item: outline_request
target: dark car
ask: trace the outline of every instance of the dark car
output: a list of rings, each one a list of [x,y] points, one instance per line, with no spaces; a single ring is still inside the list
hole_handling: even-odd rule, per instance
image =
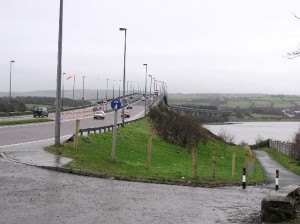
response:
[[[48,117],[48,113],[49,115],[47,108],[41,107],[35,107],[33,110],[33,116],[36,117],[44,117],[44,116]]]
[[[128,111],[124,111],[124,118],[129,118],[130,116],[130,112]],[[123,113],[121,113],[121,117],[123,117]]]

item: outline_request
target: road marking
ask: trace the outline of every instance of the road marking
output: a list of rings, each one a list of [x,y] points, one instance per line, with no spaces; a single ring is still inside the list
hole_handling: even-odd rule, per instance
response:
[[[11,147],[22,145],[30,144],[35,143],[46,141],[54,140],[56,138],[48,138],[50,139],[39,140],[27,142],[22,143],[18,143],[9,145],[6,145],[0,146],[0,148]],[[70,135],[61,136],[61,138],[67,138],[72,136],[74,134],[70,134]]]

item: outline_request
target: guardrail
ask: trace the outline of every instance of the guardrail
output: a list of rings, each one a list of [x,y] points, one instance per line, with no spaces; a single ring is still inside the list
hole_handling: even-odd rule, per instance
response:
[[[89,128],[79,129],[80,136],[82,136],[86,133],[88,135],[92,133],[95,134],[99,134],[108,132],[112,132],[114,128],[114,125],[107,125],[109,126],[97,127]],[[125,127],[126,125],[134,123],[144,118],[144,117],[133,120],[124,122]],[[122,126],[122,123],[118,123],[117,125],[117,129],[118,128]]]
[[[92,133],[95,134],[99,134],[108,132],[112,132],[114,128],[114,125],[109,125],[107,126],[97,127],[89,128],[79,129],[80,136],[82,136],[86,133],[88,135]],[[157,106],[160,103],[158,102],[162,99],[159,97],[158,97],[150,103],[147,107],[148,110],[150,110]],[[124,122],[125,127],[126,125],[134,123],[144,118],[144,117]],[[122,126],[122,123],[118,123],[117,125],[117,129],[118,128]]]

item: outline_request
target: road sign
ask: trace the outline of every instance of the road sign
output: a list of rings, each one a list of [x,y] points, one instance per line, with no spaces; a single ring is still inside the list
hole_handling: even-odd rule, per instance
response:
[[[113,99],[111,102],[111,108],[116,111],[121,108],[121,104],[120,100],[116,98],[117,99]]]

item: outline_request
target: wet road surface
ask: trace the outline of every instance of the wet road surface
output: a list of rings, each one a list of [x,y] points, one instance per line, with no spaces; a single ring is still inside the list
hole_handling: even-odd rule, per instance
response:
[[[87,177],[55,172],[13,162],[0,158],[0,196],[1,200],[0,211],[1,223],[9,224],[18,223],[32,224],[49,223],[131,223],[224,223],[246,223],[242,220],[260,211],[260,201],[270,192],[270,188],[260,187],[248,187],[243,191],[241,187],[219,188],[214,189],[138,183]]]

